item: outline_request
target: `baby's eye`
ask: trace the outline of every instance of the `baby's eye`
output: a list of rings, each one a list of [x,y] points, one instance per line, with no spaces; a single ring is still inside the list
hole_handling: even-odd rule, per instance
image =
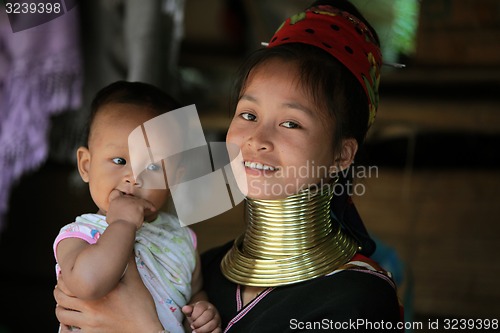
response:
[[[114,163],[118,165],[126,165],[126,161],[125,159],[120,157],[117,157],[112,159],[113,163]]]
[[[297,128],[301,127],[296,123],[291,121],[286,121],[280,124],[280,125],[286,128]]]
[[[157,171],[161,169],[159,165],[152,163],[153,164],[149,164],[146,169],[150,171]]]
[[[250,121],[254,121],[256,120],[256,116],[250,113],[241,113],[240,116],[244,119]]]

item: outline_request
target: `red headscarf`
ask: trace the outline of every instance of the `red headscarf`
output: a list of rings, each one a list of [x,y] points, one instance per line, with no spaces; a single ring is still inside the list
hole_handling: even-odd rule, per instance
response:
[[[319,5],[308,9],[287,19],[279,28],[270,41],[268,48],[288,43],[303,43],[321,48],[337,59],[355,76],[362,86],[367,96],[369,108],[369,114],[368,127],[372,124],[375,118],[379,100],[378,91],[380,76],[380,67],[382,63],[382,57],[380,49],[373,35],[364,23],[353,15],[328,5]]]

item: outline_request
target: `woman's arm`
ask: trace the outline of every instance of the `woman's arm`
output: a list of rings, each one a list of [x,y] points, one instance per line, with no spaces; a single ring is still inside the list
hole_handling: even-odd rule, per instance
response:
[[[127,272],[114,289],[103,298],[96,300],[81,300],[71,295],[68,290],[63,277],[60,278],[54,292],[54,296],[57,303],[56,310],[56,315],[61,324],[61,333],[69,333],[69,326],[80,327],[83,332],[90,333],[106,332],[111,333],[157,333],[163,330],[162,326],[158,318],[154,302],[149,292],[143,284],[138,272],[134,258],[129,259]]]

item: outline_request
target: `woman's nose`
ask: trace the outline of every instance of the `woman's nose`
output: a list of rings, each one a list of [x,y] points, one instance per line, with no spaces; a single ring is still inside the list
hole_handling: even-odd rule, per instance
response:
[[[259,126],[248,138],[247,143],[250,147],[256,150],[261,151],[269,151],[273,149],[272,133],[271,129],[264,126]]]

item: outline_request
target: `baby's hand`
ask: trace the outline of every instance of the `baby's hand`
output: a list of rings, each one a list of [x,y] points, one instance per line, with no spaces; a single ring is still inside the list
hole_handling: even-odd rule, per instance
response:
[[[113,190],[109,197],[109,206],[106,217],[107,224],[111,224],[119,220],[134,224],[137,230],[141,227],[144,221],[144,216],[156,211],[156,209],[151,202],[138,197],[136,197],[129,195],[125,195],[117,190]]]
[[[210,303],[206,301],[200,301],[193,304],[187,305],[182,307],[182,311],[186,316],[192,330],[193,328],[193,333],[222,333],[220,316],[216,308]]]

